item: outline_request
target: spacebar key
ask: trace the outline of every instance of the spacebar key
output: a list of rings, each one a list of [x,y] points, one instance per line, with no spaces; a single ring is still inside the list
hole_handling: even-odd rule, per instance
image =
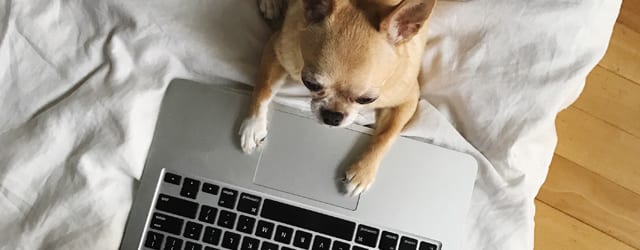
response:
[[[353,237],[356,225],[354,222],[323,214],[313,211],[282,203],[268,199],[265,199],[262,210],[260,215],[264,218],[291,225],[342,239],[346,241],[351,241]]]

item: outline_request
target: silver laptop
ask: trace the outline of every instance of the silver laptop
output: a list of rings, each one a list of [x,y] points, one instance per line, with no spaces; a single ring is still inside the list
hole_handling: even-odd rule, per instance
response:
[[[326,127],[296,111],[277,105],[270,115],[269,133],[266,147],[251,155],[244,155],[239,146],[238,127],[247,111],[250,91],[232,88],[232,84],[205,85],[184,80],[174,80],[168,88],[162,103],[153,140],[139,187],[127,223],[120,249],[257,250],[364,250],[369,249],[392,250],[450,250],[459,248],[477,168],[476,161],[468,155],[407,138],[399,138],[383,161],[376,181],[370,190],[359,196],[351,197],[344,194],[341,178],[345,169],[366,145],[370,136],[368,128],[358,126],[342,129]]]

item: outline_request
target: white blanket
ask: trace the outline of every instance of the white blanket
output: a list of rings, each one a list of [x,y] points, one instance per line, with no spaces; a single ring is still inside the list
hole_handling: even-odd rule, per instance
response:
[[[114,249],[118,246],[137,181],[141,174],[164,90],[172,78],[181,77],[210,83],[217,76],[251,85],[262,47],[269,34],[253,0],[0,0],[0,249]],[[556,141],[554,117],[580,94],[587,74],[604,54],[621,0],[539,0],[533,1],[473,0],[468,2],[440,2],[431,21],[431,38],[425,58],[422,80],[426,82],[417,122],[404,134],[425,138],[436,144],[473,154],[480,164],[464,236],[466,249],[531,249],[533,245],[534,198],[545,178]],[[277,101],[308,110],[307,98],[294,93],[282,95]],[[306,93],[296,88],[288,92]],[[365,115],[360,122],[372,119]]]

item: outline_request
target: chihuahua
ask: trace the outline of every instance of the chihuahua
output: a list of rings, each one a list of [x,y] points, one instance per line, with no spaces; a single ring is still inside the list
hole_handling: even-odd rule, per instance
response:
[[[264,47],[259,74],[252,95],[252,103],[247,117],[242,123],[239,131],[242,150],[246,153],[251,153],[263,143],[267,135],[267,113],[270,102],[278,90],[288,78],[301,83],[310,91],[312,111],[320,122],[329,126],[342,127],[350,125],[362,108],[375,110],[375,127],[370,143],[359,159],[348,168],[345,174],[346,191],[352,195],[357,195],[367,190],[373,183],[380,164],[385,154],[415,113],[419,99],[420,91],[418,76],[427,39],[427,21],[435,5],[435,0],[258,0],[263,15],[268,19],[282,18],[281,24]]]

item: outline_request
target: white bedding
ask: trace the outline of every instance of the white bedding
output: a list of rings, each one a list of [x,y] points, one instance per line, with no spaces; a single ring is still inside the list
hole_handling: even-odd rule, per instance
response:
[[[100,0],[0,0],[0,249],[117,249],[137,180],[141,174],[164,89],[172,78],[179,77],[209,82],[217,76],[251,85],[263,43],[270,33],[260,17],[254,0]],[[481,162],[464,236],[466,249],[533,249],[534,198],[545,177],[556,142],[554,120],[557,113],[576,99],[582,89],[586,75],[604,54],[621,0],[539,0],[535,1],[473,0],[468,2],[440,2],[431,21],[431,38],[424,61],[423,80],[427,82],[420,105],[419,120],[404,134],[426,138],[436,144],[472,154]],[[300,89],[290,89],[277,100],[306,110],[308,104]],[[359,120],[364,123],[372,117],[365,115]]]

